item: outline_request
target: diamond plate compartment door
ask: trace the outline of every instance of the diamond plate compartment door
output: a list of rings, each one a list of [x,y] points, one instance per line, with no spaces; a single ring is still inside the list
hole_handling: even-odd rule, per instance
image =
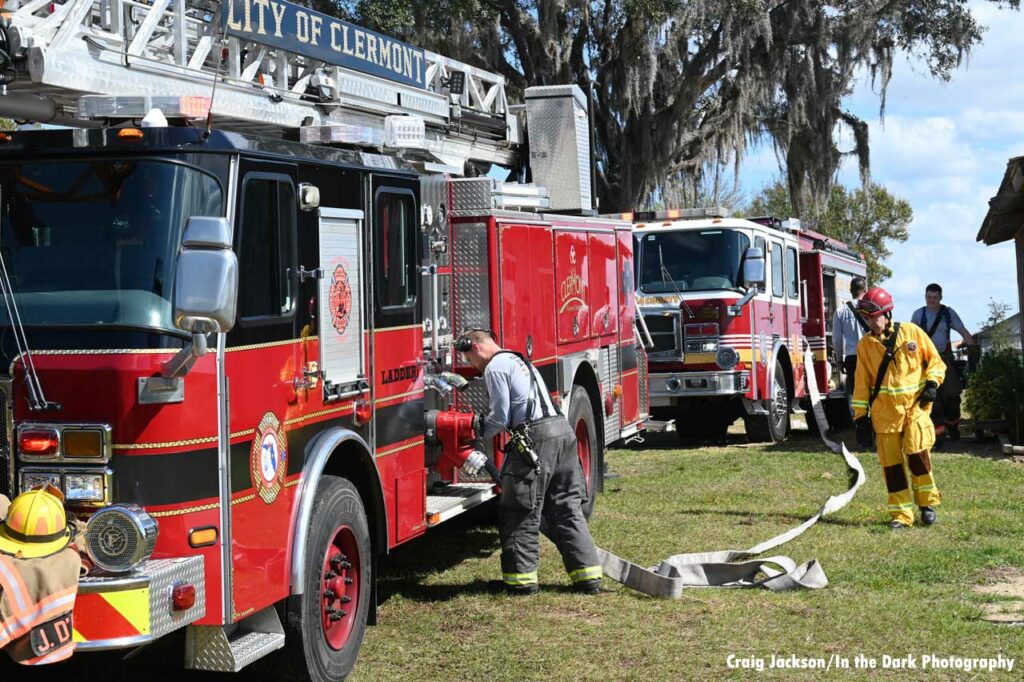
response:
[[[550,209],[555,210],[588,210],[592,208],[592,192],[590,172],[591,151],[589,134],[590,130],[586,96],[577,85],[532,86],[525,91],[531,171],[535,182],[547,188],[550,194]]]

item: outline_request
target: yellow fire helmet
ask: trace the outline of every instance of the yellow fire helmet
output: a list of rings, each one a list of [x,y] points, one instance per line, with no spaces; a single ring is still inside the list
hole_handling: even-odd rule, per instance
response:
[[[52,555],[65,548],[72,538],[72,530],[67,523],[62,494],[56,487],[48,486],[34,488],[19,495],[11,502],[6,519],[0,525],[0,553],[22,558],[38,558]]]

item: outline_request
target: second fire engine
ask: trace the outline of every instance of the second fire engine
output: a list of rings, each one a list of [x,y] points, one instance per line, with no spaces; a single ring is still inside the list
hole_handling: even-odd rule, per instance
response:
[[[680,436],[721,437],[735,420],[743,417],[750,440],[781,441],[790,430],[790,414],[806,406],[806,380],[816,381],[833,416],[843,418],[846,408],[831,347],[831,328],[836,308],[848,295],[851,278],[866,274],[863,259],[844,245],[800,226],[798,221],[769,218],[733,219],[724,209],[689,209],[622,215],[637,220],[634,231],[638,303],[649,339],[650,399],[654,418],[674,419]],[[806,344],[813,351],[815,376],[806,378],[801,359]]]

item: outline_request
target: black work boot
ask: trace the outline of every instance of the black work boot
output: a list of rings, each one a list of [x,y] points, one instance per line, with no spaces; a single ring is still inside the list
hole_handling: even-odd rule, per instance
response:
[[[896,520],[892,520],[888,525],[888,528],[893,531],[898,531],[903,530],[910,527]]]
[[[923,525],[928,526],[933,525],[936,521],[936,513],[933,507],[929,506],[923,506],[920,508],[921,514],[921,521]]]
[[[529,596],[536,595],[539,591],[539,585],[535,583],[534,584],[518,585],[506,585],[505,588],[508,595],[515,596]]]
[[[573,584],[573,590],[580,593],[591,595],[595,595],[601,592],[601,579],[589,579]]]

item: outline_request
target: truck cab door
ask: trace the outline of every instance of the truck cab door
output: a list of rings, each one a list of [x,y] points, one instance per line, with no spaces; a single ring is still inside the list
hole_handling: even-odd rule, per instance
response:
[[[426,531],[426,487],[424,385],[423,380],[424,339],[421,298],[425,289],[420,271],[424,240],[420,227],[418,180],[375,174],[369,184],[370,217],[367,228],[367,243],[372,275],[371,381],[374,411],[372,437],[386,505],[395,512],[389,516],[389,536],[393,542],[400,542]]]
[[[299,327],[297,228],[298,223],[296,165],[243,158],[239,164],[235,248],[239,261],[238,324],[228,333],[225,363],[228,385],[231,442],[230,451],[230,526],[222,530],[232,549],[230,620],[238,620],[288,595],[290,574],[286,559],[291,511],[302,465],[301,449],[294,448],[293,421],[302,411],[296,379],[302,376],[302,354]]]

